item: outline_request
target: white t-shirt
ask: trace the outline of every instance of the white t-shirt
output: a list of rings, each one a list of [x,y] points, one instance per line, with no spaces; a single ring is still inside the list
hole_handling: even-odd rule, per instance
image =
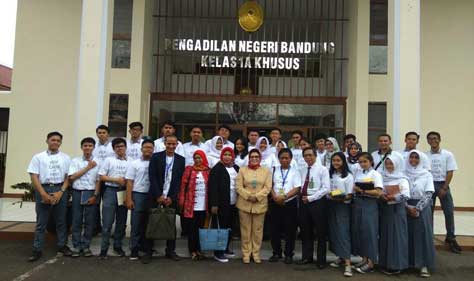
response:
[[[65,177],[68,173],[70,164],[70,157],[64,153],[60,152],[54,153],[54,154],[49,151],[44,151],[33,156],[32,160],[31,160],[27,169],[27,172],[31,174],[35,174],[39,175],[39,179],[41,184],[59,184],[64,182]]]
[[[348,164],[349,169],[354,176],[356,172],[359,169],[361,169],[359,163],[349,163],[348,161],[347,165]]]
[[[197,174],[196,179],[196,184],[194,200],[194,210],[197,211],[202,211],[206,210],[205,202],[206,196],[206,185],[204,177],[201,171],[200,170]]]
[[[396,182],[389,182],[385,185],[398,185],[400,190],[400,194],[405,196],[406,198],[410,198],[410,187],[409,182],[407,179],[403,178],[404,179],[399,180]],[[383,190],[386,194],[386,187],[384,184]]]
[[[307,189],[308,201],[312,202],[321,198],[330,192],[330,182],[329,173],[326,167],[323,166],[316,162],[311,166],[309,178],[309,183]],[[308,170],[308,166],[307,166],[300,170],[302,189],[305,183],[306,178]]]
[[[155,153],[160,152],[165,150],[166,148],[164,141],[164,137],[163,137],[156,139],[154,142],[154,151]],[[178,143],[174,152],[184,157],[185,156],[183,146],[183,145],[178,139]]]
[[[385,167],[384,163],[379,164],[382,160],[385,154],[380,154],[378,150],[375,151],[371,153],[374,161],[374,169],[377,168],[376,170],[380,173],[381,173],[384,171]],[[391,153],[388,154],[388,156],[393,155],[397,155],[402,159],[404,159],[402,154],[398,153],[400,152],[394,151],[392,149]],[[405,167],[401,167],[401,170],[404,170],[404,168]],[[404,166],[405,163],[403,163],[403,166]]]
[[[141,158],[135,160],[130,163],[126,172],[125,179],[133,181],[133,192],[148,193],[150,186],[149,175],[148,170],[149,172],[149,165],[150,161]]]
[[[81,191],[84,190],[95,190],[95,184],[99,179],[99,175],[98,175],[100,163],[94,156],[89,160],[97,162],[97,164],[94,168],[89,170],[84,174],[80,177],[75,180],[72,185],[73,189]],[[69,169],[68,175],[70,176],[87,167],[89,161],[84,158],[84,156],[80,156],[72,159]]]
[[[458,167],[454,155],[449,151],[444,149],[440,149],[437,153],[431,151],[431,150],[426,153],[431,161],[431,172],[434,181],[446,181],[446,175],[448,171],[454,171],[458,169]]]
[[[320,165],[325,166],[323,165],[324,161],[324,158],[327,152],[325,149],[323,152],[321,152],[318,150],[316,150],[317,156],[316,154],[317,158],[317,161]]]
[[[411,179],[410,180],[410,198],[413,199],[422,199],[425,195],[425,193],[430,191],[434,193],[435,191],[432,175],[430,174],[427,176],[419,177]]]
[[[354,193],[353,192],[354,182],[354,178],[352,174],[349,173],[345,178],[342,178],[340,174],[338,173],[334,173],[332,177],[333,178],[330,178],[331,185],[330,190],[331,188],[331,191],[339,189],[340,190],[346,195]]]
[[[270,170],[272,170],[272,168],[279,165],[279,162],[277,158],[274,153],[272,153],[266,158],[261,160],[260,166],[265,167]]]
[[[237,172],[234,167],[226,167],[226,169],[229,175],[230,181],[230,205],[234,205],[236,204],[237,196],[236,188],[236,184],[235,180],[237,176]]]
[[[113,157],[108,157],[101,166],[99,170],[99,175],[102,176],[108,176],[114,178],[125,178],[125,175],[130,162],[126,159],[119,159],[119,158],[115,156]],[[112,182],[106,182],[106,185],[115,187],[119,187],[119,184]]]
[[[211,155],[207,155],[208,162],[209,166],[209,168],[213,168],[220,160],[220,158],[215,157]]]
[[[289,169],[281,169],[281,165],[280,167],[275,168],[273,175],[273,189],[276,194],[280,195],[284,195],[289,193],[293,189],[297,187],[302,187],[301,177],[296,167],[289,167]],[[290,197],[284,202],[288,202],[297,197],[297,195]]]
[[[304,159],[302,154],[302,150],[298,148],[292,148],[291,150],[293,154],[293,160],[296,162],[298,169],[301,169],[307,166],[307,164]]]
[[[197,144],[196,145],[191,142],[186,142],[188,143],[183,144],[183,152],[185,159],[185,165],[188,166],[193,166],[194,164],[194,162],[193,155],[196,150],[200,149],[204,151],[206,151],[206,145],[205,147],[204,143],[200,142]]]
[[[172,178],[172,173],[174,162],[174,156],[170,157],[171,156],[166,156],[165,178],[164,180],[163,191],[163,196],[166,197],[168,196],[169,191]]]
[[[234,161],[235,164],[240,167],[248,166],[248,154],[242,159],[241,160],[240,156],[236,156],[235,160]]]
[[[115,156],[115,153],[112,147],[112,145],[111,141],[108,141],[104,144],[102,144],[98,141],[97,141],[94,149],[92,154],[94,158],[99,160],[99,161],[103,163],[107,157],[111,157]]]
[[[248,145],[248,149],[249,153],[251,151],[249,150],[256,149],[256,145],[253,145],[249,143]]]
[[[127,139],[127,153],[126,151],[127,159],[130,161],[137,160],[135,159],[140,159],[142,155],[141,149],[141,145],[143,141],[143,139],[140,139],[140,140],[136,142],[131,142],[133,141],[129,139],[128,141]]]

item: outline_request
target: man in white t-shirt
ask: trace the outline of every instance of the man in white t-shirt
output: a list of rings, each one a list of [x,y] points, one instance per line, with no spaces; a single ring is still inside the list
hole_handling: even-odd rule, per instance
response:
[[[143,130],[143,124],[140,122],[133,122],[129,124],[129,132],[131,137],[127,141],[127,153],[126,151],[128,161],[132,161],[141,158],[141,144],[143,140],[142,138]]]
[[[130,260],[138,260],[140,254],[138,254],[140,246],[144,247],[145,229],[146,224],[145,221],[147,212],[149,208],[149,191],[150,187],[149,174],[149,165],[154,149],[154,141],[147,139],[142,142],[142,150],[141,148],[142,157],[131,162],[127,169],[125,177],[127,181],[127,188],[126,205],[129,210],[131,210],[131,223],[130,246],[131,251]]]
[[[316,160],[319,164],[323,165],[323,161],[325,157],[326,153],[325,145],[326,143],[327,136],[324,134],[317,134],[314,141],[314,145],[316,152],[316,156],[317,156]]]
[[[195,151],[199,149],[206,151],[205,144],[201,141],[203,134],[202,128],[198,126],[193,126],[190,133],[191,141],[184,144],[183,145],[184,156],[185,158],[185,164],[186,166],[190,166],[194,165],[194,161],[193,156]]]
[[[105,125],[99,125],[96,129],[96,131],[97,141],[93,151],[93,157],[101,162],[102,162],[108,157],[114,156],[115,154],[112,147],[111,142],[109,138],[109,128]]]
[[[256,148],[256,143],[258,139],[260,136],[259,131],[255,129],[249,129],[247,137],[248,139],[248,151],[249,151]]]
[[[174,123],[170,120],[164,121],[161,127],[161,133],[162,137],[159,138],[154,141],[154,146],[155,144],[154,151],[155,153],[164,151],[166,148],[165,143],[165,139],[167,136],[171,136],[175,135],[176,131]],[[180,155],[184,157],[184,152],[183,145],[178,139],[177,146],[175,152],[175,153]]]
[[[59,151],[63,138],[62,134],[58,132],[51,132],[47,135],[46,142],[48,147],[46,151],[34,155],[27,169],[33,186],[35,191],[36,211],[36,225],[33,244],[33,254],[27,259],[31,262],[37,261],[42,255],[46,228],[51,214],[54,216],[56,226],[58,253],[69,257],[72,253],[67,244],[67,225],[66,221],[67,205],[67,195],[66,193],[69,183],[67,176],[70,164],[70,160],[69,156]]]
[[[391,146],[392,142],[391,137],[389,134],[380,134],[378,137],[378,150],[372,152],[371,154],[373,158],[374,162],[374,169],[380,173],[383,173],[385,166],[383,163],[387,156],[392,155],[396,155],[403,159],[403,157],[399,152],[395,151],[392,150]],[[401,169],[404,170],[404,167]]]
[[[405,149],[398,152],[404,157],[405,162],[408,161],[409,157],[409,152],[412,150],[417,149],[418,141],[419,143],[419,137],[420,137],[418,133],[411,131],[412,132],[407,132],[405,135]],[[424,168],[428,170],[431,170],[431,163],[426,154],[420,151],[420,155],[423,167]]]
[[[98,175],[99,165],[99,160],[93,156],[94,147],[96,143],[94,139],[89,136],[81,140],[81,148],[83,155],[73,159],[69,168],[69,179],[72,184],[72,242],[73,244],[72,257],[78,257],[82,254],[86,257],[91,257],[92,253],[90,249],[90,245],[96,225],[96,218],[99,211],[98,203],[100,198],[100,183]]]
[[[427,134],[427,141],[431,148],[427,153],[427,155],[431,161],[431,173],[433,177],[435,189],[432,199],[433,202],[432,211],[434,211],[437,196],[440,200],[442,209],[444,214],[446,230],[447,232],[445,241],[449,246],[452,252],[456,253],[460,253],[461,249],[456,240],[455,232],[454,211],[454,205],[452,195],[450,191],[450,183],[454,175],[454,171],[458,169],[456,161],[454,156],[451,152],[440,147],[441,137],[439,133],[434,131]]]

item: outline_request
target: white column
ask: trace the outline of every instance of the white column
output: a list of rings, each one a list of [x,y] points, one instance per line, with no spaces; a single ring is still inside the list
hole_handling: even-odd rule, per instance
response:
[[[394,38],[393,55],[393,129],[392,136],[394,149],[399,149],[403,148],[403,144],[404,134],[409,131],[413,131],[420,132],[421,126],[421,113],[420,98],[421,94],[420,73],[420,35],[420,0],[394,0],[393,9],[394,32],[393,33]]]
[[[84,136],[94,136],[95,127],[103,122],[104,110],[104,99],[106,86],[107,58],[109,48],[107,48],[108,41],[109,19],[111,12],[109,0],[82,0],[81,32],[79,60],[78,65],[79,69],[78,73],[75,118],[75,141],[78,143]]]

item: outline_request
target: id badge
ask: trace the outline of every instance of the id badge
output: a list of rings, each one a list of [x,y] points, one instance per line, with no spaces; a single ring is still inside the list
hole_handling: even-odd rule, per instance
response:
[[[285,195],[285,190],[283,188],[279,188],[279,195],[283,195],[281,196]]]
[[[309,189],[314,189],[314,183],[312,180],[309,184],[309,188],[308,186]]]
[[[256,189],[257,187],[257,180],[255,179],[251,181],[251,184],[252,188]]]

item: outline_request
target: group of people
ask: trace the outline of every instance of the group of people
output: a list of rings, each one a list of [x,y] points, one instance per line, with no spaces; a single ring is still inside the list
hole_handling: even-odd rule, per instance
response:
[[[386,274],[396,274],[408,268],[419,269],[421,277],[429,277],[434,266],[433,219],[432,213],[436,197],[440,198],[446,221],[447,234],[446,241],[454,252],[461,252],[454,233],[453,201],[449,185],[457,167],[453,154],[440,147],[441,135],[436,132],[428,133],[427,140],[431,148],[426,154],[416,149],[419,139],[417,132],[408,132],[405,137],[406,148],[399,152],[391,150],[391,137],[385,133],[378,137],[379,149],[371,154],[362,150],[354,135],[345,135],[342,150],[335,138],[318,135],[312,145],[299,130],[291,133],[290,148],[281,138],[281,132],[277,127],[270,132],[270,139],[251,129],[246,136],[230,141],[231,127],[220,125],[216,136],[203,143],[203,130],[198,126],[192,127],[190,133],[191,141],[183,144],[176,138],[174,122],[166,121],[161,128],[161,137],[155,140],[142,138],[143,126],[139,121],[129,124],[130,139],[116,138],[110,141],[108,127],[102,124],[96,128],[97,140],[88,136],[80,142],[83,155],[70,160],[69,156],[59,151],[63,137],[58,131],[47,134],[47,150],[35,155],[30,162],[28,169],[36,194],[37,223],[30,262],[41,258],[46,226],[51,212],[56,222],[58,252],[66,256],[92,256],[90,245],[102,205],[101,259],[107,258],[112,228],[114,222],[113,251],[120,256],[126,256],[123,246],[128,211],[131,211],[130,259],[151,263],[154,241],[146,238],[149,209],[162,206],[176,210],[181,218],[182,227],[188,239],[188,249],[193,261],[205,258],[200,249],[199,229],[204,227],[207,217],[211,217],[212,225],[240,232],[243,263],[261,263],[260,250],[264,233],[269,230],[273,252],[268,262],[283,260],[286,264],[292,264],[298,229],[302,242],[302,258],[296,264],[313,264],[314,244],[316,239],[317,245],[316,265],[321,269],[326,267],[326,248],[329,241],[330,250],[339,258],[329,266],[342,267],[344,276],[352,276],[353,272],[370,273],[377,263]],[[67,191],[70,185],[72,190],[72,250],[67,245],[67,225],[66,221]],[[220,262],[227,262],[234,254],[228,240],[226,251],[214,251],[214,258]],[[167,240],[166,245],[166,257],[176,261],[180,259],[175,250],[175,240]],[[363,261],[351,265],[351,256],[361,256]],[[239,228],[233,225],[237,219]]]

